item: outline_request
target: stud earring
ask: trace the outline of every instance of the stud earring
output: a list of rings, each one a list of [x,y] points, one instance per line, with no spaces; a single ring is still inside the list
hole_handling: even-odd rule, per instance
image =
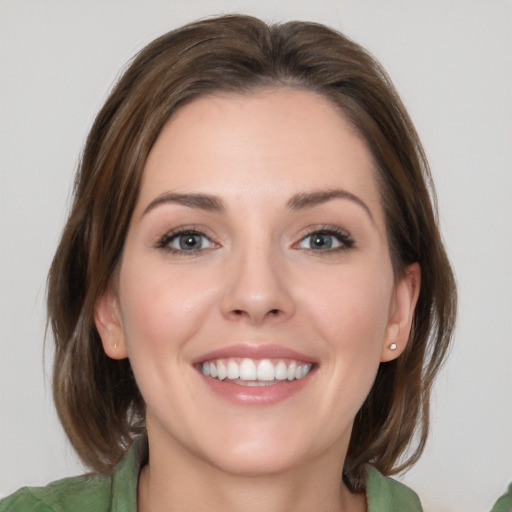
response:
[[[389,346],[390,350],[392,350],[393,351],[397,349],[397,345],[394,343],[393,343]]]
[[[119,343],[115,342],[113,347],[115,351],[117,349],[118,345],[118,344]]]

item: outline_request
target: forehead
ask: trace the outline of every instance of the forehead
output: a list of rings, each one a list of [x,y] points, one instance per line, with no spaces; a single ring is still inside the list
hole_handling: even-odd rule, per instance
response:
[[[269,196],[289,195],[315,189],[343,188],[358,195],[363,195],[368,202],[379,202],[373,160],[364,140],[333,104],[322,96],[310,91],[281,88],[240,95],[215,95],[199,98],[181,108],[165,126],[150,153],[144,169],[140,200],[145,203],[164,191],[211,193],[217,195],[244,194]]]

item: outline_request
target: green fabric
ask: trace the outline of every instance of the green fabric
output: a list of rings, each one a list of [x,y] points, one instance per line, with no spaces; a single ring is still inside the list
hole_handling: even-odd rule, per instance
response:
[[[45,487],[26,487],[22,488],[10,496],[0,501],[0,512],[137,512],[136,495],[139,469],[146,453],[146,442],[145,438],[139,438],[133,445],[123,459],[115,468],[112,475],[87,475],[59,480],[52,483]]]
[[[112,475],[94,475],[68,478],[54,482],[45,487],[22,488],[12,495],[0,501],[0,512],[136,512],[136,494],[139,469],[146,456],[146,441],[142,438],[136,441],[125,457],[116,467]],[[375,468],[366,465],[368,512],[421,512],[421,506],[417,494],[399,482],[381,475]]]
[[[508,492],[500,498],[498,500],[494,506],[491,512],[512,512],[512,482],[508,488]]]
[[[366,490],[368,505],[368,512],[421,512],[422,508],[418,497],[415,492],[403,484],[392,479],[384,476],[377,470],[368,464],[366,467],[367,481],[367,490]]]

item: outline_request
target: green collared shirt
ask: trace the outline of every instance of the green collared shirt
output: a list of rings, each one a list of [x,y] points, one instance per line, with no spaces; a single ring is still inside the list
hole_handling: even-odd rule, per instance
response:
[[[500,498],[498,500],[494,506],[491,512],[512,512],[512,484],[511,482],[508,488],[508,492]]]
[[[121,462],[116,466],[112,475],[88,475],[63,479],[52,483],[45,487],[26,487],[19,490],[12,495],[0,501],[0,512],[136,512],[138,475],[146,455],[147,448],[145,439],[141,438],[135,442]],[[406,486],[390,478],[385,477],[372,467],[367,465],[367,490],[368,512],[422,512],[418,496]]]

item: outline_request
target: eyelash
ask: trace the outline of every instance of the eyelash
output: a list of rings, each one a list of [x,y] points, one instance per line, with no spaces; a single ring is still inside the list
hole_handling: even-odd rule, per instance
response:
[[[331,226],[323,226],[312,230],[302,237],[293,247],[299,249],[301,248],[312,253],[330,254],[349,250],[353,248],[355,242],[351,235],[345,230]],[[156,245],[156,249],[163,249],[172,254],[182,256],[194,256],[212,248],[217,245],[202,231],[196,228],[184,227],[169,232],[159,239]],[[170,245],[173,241],[184,235],[201,237],[207,240],[211,246],[188,250],[175,248]],[[315,235],[333,237],[340,245],[337,247],[320,248],[314,249],[310,247],[300,247],[301,242],[302,243]]]
[[[177,229],[165,234],[156,244],[156,249],[162,249],[174,255],[183,256],[194,256],[212,248],[213,247],[203,247],[188,250],[175,248],[170,245],[173,241],[184,235],[195,236],[206,239],[212,246],[217,245],[203,232],[196,228],[185,227]]]
[[[322,226],[314,229],[301,238],[301,240],[294,245],[296,246],[315,235],[321,235],[334,237],[340,245],[334,248],[330,247],[324,249],[302,248],[310,252],[317,253],[333,253],[347,251],[353,248],[355,244],[355,241],[351,235],[345,230],[331,226]]]

